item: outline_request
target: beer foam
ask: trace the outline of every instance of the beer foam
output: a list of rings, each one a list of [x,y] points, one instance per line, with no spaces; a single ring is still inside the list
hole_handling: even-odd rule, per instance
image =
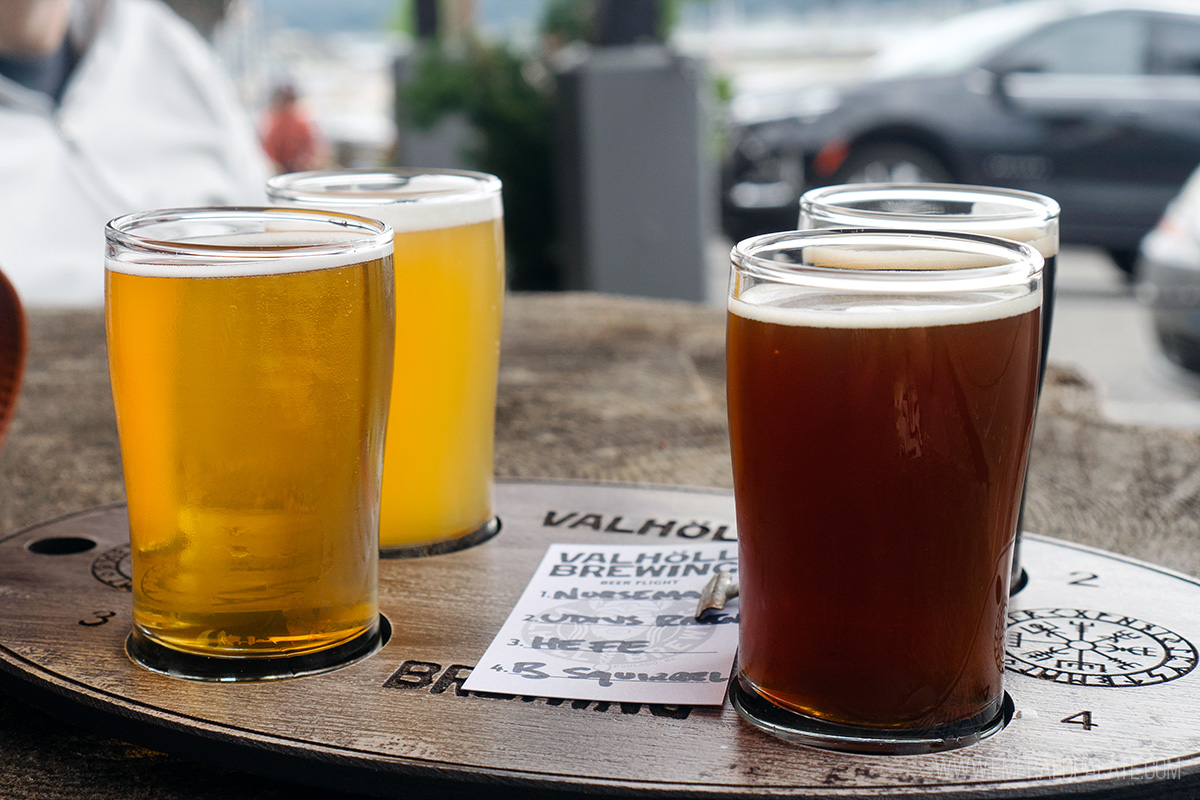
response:
[[[214,235],[197,240],[178,242],[178,252],[124,251],[120,258],[106,257],[105,268],[109,271],[148,277],[192,278],[216,278],[262,276],[339,268],[392,256],[393,242],[364,239],[362,232],[300,232]],[[305,253],[306,249],[321,246],[338,246],[344,244],[350,247],[342,253]],[[349,246],[355,242],[360,242],[359,247]]]
[[[1056,256],[1058,249],[1058,239],[1057,230],[1047,233],[1043,227],[1011,228],[995,228],[977,227],[968,231],[964,227],[963,232],[967,232],[1007,239],[1032,246],[1046,259]]]
[[[1058,251],[1058,238],[1057,229],[1047,232],[1044,227],[992,227],[976,222],[969,225],[960,224],[945,220],[940,223],[934,222],[927,223],[904,220],[904,230],[924,231],[942,233],[960,233],[995,237],[1030,245],[1046,259],[1056,256]],[[881,233],[901,230],[890,224],[888,226],[875,228]],[[963,263],[960,256],[954,256],[958,260],[953,264],[957,268],[974,265]],[[922,269],[933,268],[937,269],[946,268],[937,266],[909,267],[899,266],[895,268]]]
[[[913,250],[891,249],[883,250],[872,248],[857,249],[841,246],[810,245],[804,248],[804,259],[813,267],[859,271],[947,271],[1005,266],[1009,260],[985,253],[973,253],[962,251],[947,251],[919,249]],[[887,266],[880,266],[885,258]]]
[[[955,184],[920,183],[916,184],[866,184],[831,186],[810,190],[800,201],[802,227],[812,227],[804,220],[818,220],[817,228],[866,228],[888,230],[908,230],[993,236],[1031,245],[1048,259],[1058,254],[1058,204],[1049,197],[1018,190]]]
[[[326,176],[321,173],[301,173],[291,182],[278,182],[274,179],[268,183],[268,192],[273,202],[279,206],[334,210],[380,220],[390,225],[396,233],[438,230],[493,221],[503,217],[503,207],[499,181],[458,173],[434,173],[396,176],[384,171],[379,173],[369,172],[362,175],[334,173]]]
[[[311,200],[295,201],[298,207],[316,209],[323,207],[379,220],[391,226],[395,233],[404,233],[444,229],[488,222],[502,218],[502,201],[499,193],[489,195],[445,196],[430,195],[415,199],[398,199],[394,197],[379,197],[377,203],[368,196],[356,195],[352,204],[342,201],[326,203]]]
[[[996,292],[964,292],[925,296],[841,294],[822,291],[818,293],[799,287],[775,284],[759,284],[743,292],[739,298],[729,297],[728,313],[747,319],[772,324],[809,327],[874,329],[931,327],[984,322],[1020,315],[1037,308],[1041,301],[1041,288],[1015,296]]]

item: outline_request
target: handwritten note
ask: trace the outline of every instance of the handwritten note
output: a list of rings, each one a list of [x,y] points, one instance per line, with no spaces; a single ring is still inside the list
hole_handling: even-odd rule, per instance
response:
[[[463,687],[469,690],[603,701],[700,705],[722,704],[737,644],[738,605],[734,600],[722,613],[708,613],[702,623],[694,617],[701,591],[717,570],[736,572],[737,544],[716,542],[668,546],[552,544],[518,602]]]

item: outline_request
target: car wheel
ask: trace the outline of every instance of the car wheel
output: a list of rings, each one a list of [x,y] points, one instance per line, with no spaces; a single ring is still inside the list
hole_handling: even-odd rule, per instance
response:
[[[834,182],[839,183],[951,182],[955,177],[941,159],[922,147],[905,143],[894,142],[890,143],[873,143],[854,148],[834,176]]]
[[[1115,265],[1123,274],[1126,280],[1132,280],[1134,276],[1137,260],[1137,254],[1136,250],[1118,249],[1108,250],[1108,253]]]

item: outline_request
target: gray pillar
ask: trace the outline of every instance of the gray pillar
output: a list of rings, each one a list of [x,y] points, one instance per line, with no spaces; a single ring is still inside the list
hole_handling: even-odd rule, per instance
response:
[[[565,288],[698,301],[706,296],[706,245],[715,232],[715,170],[707,148],[708,80],[700,62],[677,55],[659,44],[582,50],[558,71],[559,108],[557,158]]]

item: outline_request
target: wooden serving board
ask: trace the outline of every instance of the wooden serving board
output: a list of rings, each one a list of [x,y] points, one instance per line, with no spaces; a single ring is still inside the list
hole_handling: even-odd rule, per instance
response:
[[[59,714],[141,745],[276,777],[386,796],[425,792],[455,796],[578,792],[667,797],[885,797],[1006,798],[1055,795],[1151,798],[1200,796],[1200,674],[1195,643],[1200,641],[1200,580],[1099,550],[1029,535],[1022,552],[1030,583],[1014,600],[1009,631],[1007,687],[1017,714],[1004,731],[976,746],[941,754],[895,757],[845,755],[785,744],[743,723],[731,708],[634,705],[468,694],[461,687],[552,542],[666,544],[734,536],[733,502],[728,492],[570,483],[502,482],[496,490],[502,533],[474,549],[422,559],[381,562],[381,608],[391,627],[391,637],[377,654],[345,669],[307,678],[256,684],[206,684],[167,678],[134,666],[123,650],[130,623],[128,532],[124,506],[98,509],[30,528],[0,542],[0,679],[5,689]]]

